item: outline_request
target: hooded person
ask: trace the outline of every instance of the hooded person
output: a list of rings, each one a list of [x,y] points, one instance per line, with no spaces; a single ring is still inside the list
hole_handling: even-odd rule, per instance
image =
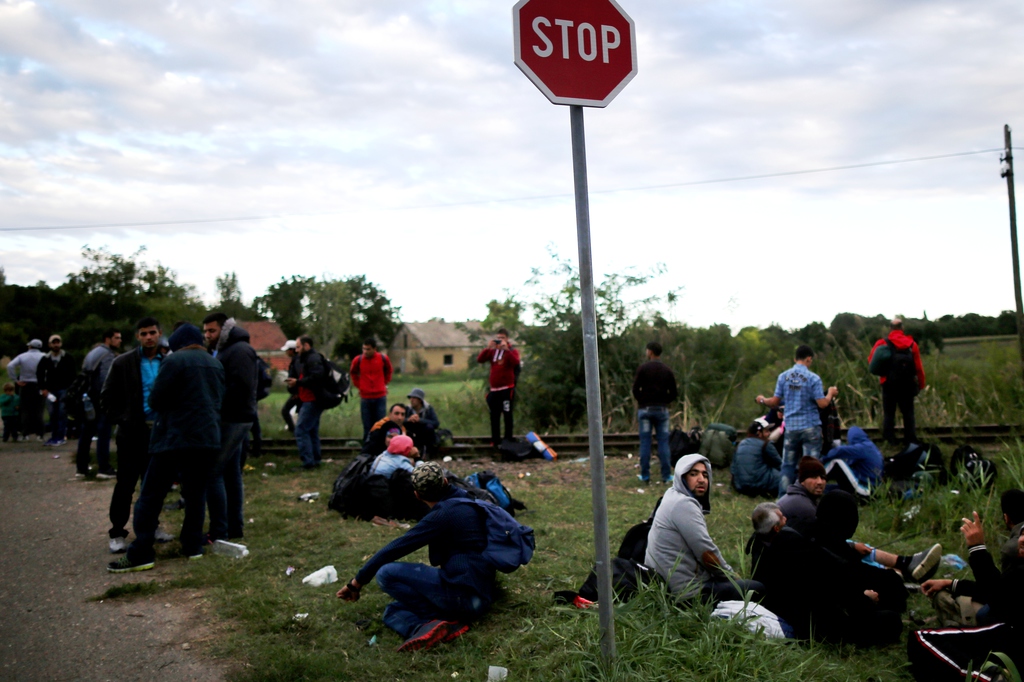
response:
[[[881,483],[884,462],[882,453],[861,428],[856,426],[850,426],[847,438],[848,444],[832,448],[820,460],[826,465],[827,479],[836,481],[842,489],[863,497],[869,496],[873,488]]]
[[[648,538],[648,544],[644,563],[658,572],[667,582],[672,593],[683,599],[698,599],[715,602],[732,599],[743,599],[745,593],[751,590],[762,592],[764,586],[755,581],[731,578],[732,570],[709,535],[704,516],[710,513],[711,463],[702,455],[692,454],[682,457],[676,464],[672,486],[665,494],[655,514]]]
[[[413,388],[407,396],[409,403],[406,420],[404,425],[407,433],[413,440],[415,445],[425,459],[429,456],[430,452],[435,446],[437,440],[436,431],[439,427],[440,421],[435,409],[426,399],[424,390],[420,388]]]

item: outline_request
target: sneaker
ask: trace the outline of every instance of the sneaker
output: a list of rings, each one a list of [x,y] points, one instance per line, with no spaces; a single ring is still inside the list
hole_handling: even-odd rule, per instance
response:
[[[919,583],[929,579],[935,574],[939,565],[942,554],[942,545],[937,543],[927,550],[918,552],[912,556],[909,566],[912,579]]]
[[[642,483],[650,483],[650,479],[649,477],[645,477],[639,474],[637,476],[638,480]]]
[[[194,553],[190,553],[182,552],[182,555],[190,561],[197,561],[203,559],[204,554],[201,548],[198,552]]]
[[[401,652],[428,649],[446,640],[453,625],[459,627],[458,623],[434,619],[420,626],[403,644],[398,647],[397,651]]]
[[[118,554],[126,552],[127,546],[126,538],[122,537],[118,537],[109,539],[109,547],[110,553]]]
[[[97,479],[107,480],[116,478],[117,472],[112,468],[105,471],[102,471],[96,474]]]
[[[56,444],[56,441],[53,439],[49,439],[44,442],[44,446],[52,446]]]
[[[469,626],[463,623],[457,622],[451,622],[448,627],[448,633],[442,640],[443,644],[450,642],[469,631]]]
[[[109,563],[107,569],[109,573],[123,573],[149,570],[155,567],[153,561],[141,563],[135,563],[126,555],[114,562]]]
[[[54,440],[52,443],[53,446],[56,447],[62,446],[66,444],[68,440],[64,439],[60,439],[58,440]]]
[[[674,480],[674,475],[670,475],[666,478],[662,478],[662,483],[665,485],[672,485]]]
[[[88,476],[89,472],[76,471],[75,476],[77,478],[82,479]]]
[[[160,528],[157,528],[154,534],[155,542],[160,543],[166,543],[170,542],[174,540],[174,536],[166,532]]]

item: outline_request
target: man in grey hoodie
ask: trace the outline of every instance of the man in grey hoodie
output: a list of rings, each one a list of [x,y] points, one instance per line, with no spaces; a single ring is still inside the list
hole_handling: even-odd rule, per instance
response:
[[[750,589],[763,594],[764,587],[761,583],[730,576],[732,569],[726,562],[708,532],[704,516],[710,512],[711,466],[709,460],[701,455],[694,454],[682,457],[676,465],[671,489],[666,492],[655,515],[648,539],[648,545],[644,563],[655,570],[668,582],[671,592],[684,599],[698,598],[714,602],[742,598]]]

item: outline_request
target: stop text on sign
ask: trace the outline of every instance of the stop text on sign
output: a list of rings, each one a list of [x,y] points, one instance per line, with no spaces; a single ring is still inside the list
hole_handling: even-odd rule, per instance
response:
[[[636,74],[636,45],[634,24],[615,0],[519,0],[513,9],[515,63],[550,101],[557,104],[605,107]]]
[[[586,61],[594,61],[600,52],[604,64],[610,63],[609,56],[610,51],[621,46],[620,33],[616,27],[609,25],[601,25],[599,29],[585,21],[576,26],[575,41],[579,56]],[[545,17],[539,16],[532,21],[532,28],[544,47],[535,44],[532,48],[536,55],[543,58],[551,57],[555,50],[554,43],[544,31],[552,27],[552,22]],[[570,59],[570,31],[574,26],[574,22],[566,19],[554,19],[553,24],[560,29],[561,58]],[[560,32],[556,29],[554,33],[557,40]],[[600,42],[597,38],[600,31]]]

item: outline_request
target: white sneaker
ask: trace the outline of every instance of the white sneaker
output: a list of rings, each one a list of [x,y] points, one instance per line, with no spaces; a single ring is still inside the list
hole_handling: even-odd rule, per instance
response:
[[[157,543],[166,543],[171,542],[175,537],[159,528],[157,528],[154,534],[154,538]]]
[[[109,549],[110,553],[122,553],[126,552],[127,546],[126,538],[119,537],[109,539]]]

